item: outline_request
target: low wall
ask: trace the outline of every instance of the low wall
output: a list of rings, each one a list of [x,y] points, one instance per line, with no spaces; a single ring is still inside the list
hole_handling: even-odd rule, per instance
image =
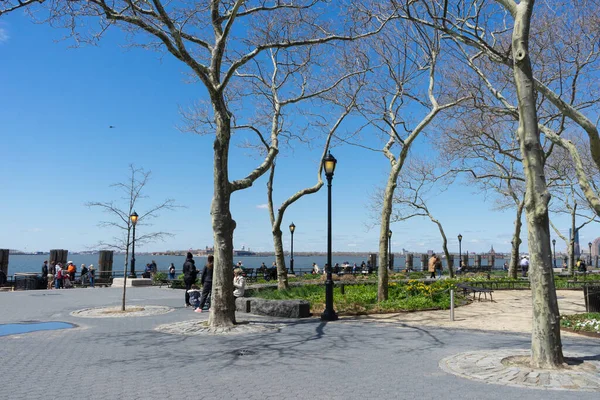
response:
[[[236,298],[236,311],[268,316],[288,318],[305,318],[311,316],[310,309],[310,303],[305,300],[273,300],[252,297],[248,298]]]

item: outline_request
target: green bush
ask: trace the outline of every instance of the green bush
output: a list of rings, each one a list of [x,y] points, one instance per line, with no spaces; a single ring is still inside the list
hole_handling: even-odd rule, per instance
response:
[[[167,274],[163,272],[157,272],[153,277],[153,282],[160,282],[166,280],[167,276]]]
[[[452,282],[441,281],[428,285],[421,282],[414,283],[389,283],[389,299],[383,302],[377,303],[377,285],[373,284],[345,285],[343,295],[339,284],[334,287],[334,307],[339,314],[355,314],[406,311],[429,309],[449,309],[450,302],[449,287],[453,286]],[[305,286],[294,287],[284,291],[279,291],[275,289],[267,289],[256,292],[254,295],[261,298],[282,300],[287,299],[303,299],[310,302],[312,313],[318,313],[324,309],[325,297],[324,285],[303,285]]]

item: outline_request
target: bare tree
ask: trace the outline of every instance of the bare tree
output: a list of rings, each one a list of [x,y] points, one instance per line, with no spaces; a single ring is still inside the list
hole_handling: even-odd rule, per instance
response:
[[[546,174],[550,179],[554,179],[557,183],[551,188],[552,198],[550,205],[550,212],[555,215],[568,215],[571,221],[569,237],[564,236],[556,226],[550,221],[551,226],[555,232],[565,243],[568,250],[568,270],[570,274],[574,274],[575,256],[575,238],[578,232],[584,227],[590,223],[596,221],[598,216],[593,212],[583,194],[581,193],[573,164],[570,155],[566,149],[558,147],[546,161]],[[589,157],[584,157],[587,162],[587,169],[593,172],[595,168]],[[579,138],[573,141],[579,148],[585,147],[585,143]],[[592,179],[599,176],[596,169],[596,173],[591,177],[594,184],[597,180]],[[579,154],[586,154],[586,152],[579,150]],[[577,224],[578,219],[584,222]]]
[[[440,112],[464,101],[468,97],[461,97],[456,100],[449,99],[445,104],[438,104],[439,88],[435,80],[440,78],[436,70],[437,61],[441,54],[439,38],[436,34],[413,24],[395,24],[393,29],[388,29],[372,41],[371,48],[375,55],[371,57],[373,63],[381,66],[372,80],[371,93],[360,108],[362,113],[384,142],[381,152],[389,160],[390,168],[380,206],[380,225],[379,248],[380,261],[378,269],[378,301],[385,301],[388,297],[389,265],[388,242],[394,195],[397,185],[397,181],[413,143]],[[399,153],[394,153],[395,148]]]
[[[404,168],[398,180],[398,186],[394,195],[393,201],[394,207],[391,221],[394,222],[406,221],[415,217],[426,217],[438,227],[442,240],[442,248],[447,261],[450,276],[454,278],[453,258],[450,254],[447,244],[447,238],[440,219],[435,217],[427,204],[430,199],[442,195],[452,181],[455,175],[454,171],[444,171],[440,168],[436,166],[436,162],[430,160],[420,159],[413,157],[410,161]]]
[[[96,247],[125,251],[124,270],[124,278],[122,302],[122,311],[125,311],[126,294],[127,272],[130,247],[133,243],[131,235],[133,224],[131,217],[138,205],[139,212],[139,201],[148,197],[142,194],[150,178],[151,171],[146,171],[142,168],[136,168],[132,163],[129,167],[130,175],[127,181],[110,185],[122,193],[122,197],[118,200],[103,202],[86,202],[86,207],[97,208],[110,215],[111,219],[99,222],[100,227],[112,229],[117,232],[111,241],[100,241]],[[159,216],[160,211],[173,210],[178,207],[173,199],[167,199],[138,214],[136,226],[146,228],[151,227],[151,220]],[[151,232],[143,229],[142,234],[134,238],[136,244],[144,244],[165,239],[173,234],[164,231]]]
[[[394,15],[389,13],[378,2],[367,0],[333,4],[325,0],[295,0],[287,2],[274,1],[216,0],[165,3],[160,0],[87,0],[77,1],[58,0],[43,3],[48,16],[43,22],[68,29],[75,42],[96,42],[109,28],[118,27],[125,31],[134,44],[146,48],[169,53],[188,67],[192,77],[203,85],[208,95],[206,132],[214,135],[213,152],[213,198],[211,208],[215,255],[211,310],[208,323],[212,327],[229,327],[235,324],[235,308],[233,294],[233,235],[236,225],[230,211],[230,201],[233,193],[248,188],[269,169],[279,149],[278,132],[272,132],[268,140],[269,150],[261,162],[244,177],[231,182],[228,167],[233,121],[244,114],[231,103],[237,97],[235,81],[238,74],[253,60],[264,61],[266,51],[273,49],[292,51],[296,49],[351,41],[370,36],[380,31]],[[329,12],[339,12],[338,20],[328,21],[321,16],[325,5]],[[96,31],[80,30],[81,25],[87,28],[91,20],[97,23]],[[16,6],[12,2],[0,7],[0,12],[10,11]]]

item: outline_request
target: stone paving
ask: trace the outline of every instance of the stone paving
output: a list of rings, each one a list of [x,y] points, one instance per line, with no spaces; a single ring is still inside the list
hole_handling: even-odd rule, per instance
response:
[[[114,288],[82,289],[0,293],[0,323],[60,321],[76,324],[78,328],[0,337],[0,398],[12,400],[46,398],[107,399],[172,399],[193,398],[220,399],[441,399],[512,399],[525,396],[529,399],[598,399],[598,393],[587,391],[538,390],[506,385],[492,385],[484,380],[467,379],[440,367],[442,360],[468,352],[506,350],[512,355],[528,348],[531,336],[522,334],[473,331],[421,326],[417,324],[399,322],[395,323],[346,318],[328,324],[316,318],[297,320],[280,319],[237,314],[237,320],[272,329],[235,335],[184,335],[163,333],[155,329],[162,325],[174,326],[191,321],[205,322],[209,313],[197,313],[183,307],[184,291],[162,288],[128,288],[128,306],[159,306],[173,308],[171,312],[143,317],[121,318],[80,318],[70,314],[76,310],[103,307],[118,307],[122,290]],[[583,355],[592,360],[599,358],[598,339],[563,337],[564,352]]]
[[[565,354],[565,357],[581,362],[581,364],[557,370],[544,370],[522,367],[506,362],[510,357],[521,356],[530,357],[530,350],[502,349],[492,351],[486,350],[461,353],[447,357],[440,361],[440,367],[445,371],[469,379],[477,380],[487,383],[536,389],[584,391],[600,392],[600,356],[589,356],[581,354]]]

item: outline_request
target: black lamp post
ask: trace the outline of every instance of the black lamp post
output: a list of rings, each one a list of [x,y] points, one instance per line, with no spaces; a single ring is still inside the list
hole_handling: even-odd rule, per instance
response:
[[[293,246],[293,242],[295,227],[294,223],[293,222],[289,225],[289,229],[291,234],[291,251],[290,266],[290,270],[291,274],[294,274],[294,257]]]
[[[461,247],[462,235],[460,234],[458,235],[459,247],[459,267],[462,268],[462,262],[461,251]]]
[[[136,278],[135,267],[135,230],[136,224],[138,220],[138,215],[135,211],[130,215],[130,219],[132,223],[133,227],[132,251],[132,255],[130,268],[130,272],[129,277],[132,278]]]
[[[556,268],[556,249],[555,251],[556,240],[554,239],[552,240],[553,248],[553,260],[554,268]]]
[[[588,265],[591,265],[592,263],[592,256],[591,252],[592,248],[592,243],[590,242],[588,243],[589,251],[589,260]]]
[[[392,234],[392,230],[389,230],[388,233],[388,249],[389,265],[389,269],[392,270],[393,270],[392,250],[391,245]]]
[[[323,166],[328,183],[328,221],[327,244],[327,273],[325,285],[326,302],[324,311],[321,315],[321,320],[328,321],[334,321],[338,319],[338,316],[334,310],[333,305],[333,286],[334,284],[332,278],[332,252],[331,215],[331,184],[337,161],[330,153],[323,159]]]

